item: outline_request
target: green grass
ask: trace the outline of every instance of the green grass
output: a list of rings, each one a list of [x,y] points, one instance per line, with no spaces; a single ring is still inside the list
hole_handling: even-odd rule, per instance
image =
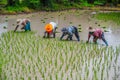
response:
[[[87,44],[82,42],[72,41],[60,41],[58,38],[54,39],[53,38],[49,39],[44,39],[37,35],[33,32],[15,32],[17,33],[11,32],[7,32],[9,33],[4,33],[0,38],[1,43],[0,46],[0,55],[2,55],[2,57],[0,56],[3,59],[0,61],[6,63],[2,65],[2,69],[1,76],[2,80],[14,80],[12,79],[18,80],[22,79],[23,80],[29,80],[33,79],[40,80],[79,80],[100,80],[107,79],[105,80],[111,79],[115,76],[113,75],[109,75],[112,73],[115,74],[114,71],[116,70],[112,67],[116,62],[116,68],[118,69],[119,64],[117,63],[120,50],[120,47],[114,49],[111,47],[100,46],[93,44]],[[107,71],[110,74],[106,75]]]
[[[112,21],[118,24],[119,26],[120,24],[120,12],[111,12],[109,13],[100,13],[96,15],[96,18],[100,20],[108,21]]]
[[[6,5],[7,4],[7,0],[0,0],[0,5]]]
[[[61,10],[74,9],[82,9],[84,7],[93,7],[94,5],[86,3],[80,3],[82,4],[76,3],[67,3],[65,4],[53,4],[52,7],[42,7],[42,10],[51,11],[57,11]]]
[[[2,8],[1,14],[15,14],[23,12],[32,12],[34,8],[34,11],[44,10],[47,11],[57,11],[61,10],[74,9],[72,8],[77,9],[81,9],[83,7],[91,7],[95,6],[87,3],[78,4],[80,3],[66,3],[64,4],[52,4],[52,6],[50,7],[44,7],[36,6],[38,5],[34,4],[35,5],[33,9],[33,7],[27,7],[27,5],[23,5],[25,6],[21,5],[23,4],[14,6],[9,6]]]
[[[34,10],[27,8],[29,7],[21,6],[7,6],[9,7],[2,8],[1,11],[2,11],[1,14],[11,14],[24,13],[28,13],[33,11]]]

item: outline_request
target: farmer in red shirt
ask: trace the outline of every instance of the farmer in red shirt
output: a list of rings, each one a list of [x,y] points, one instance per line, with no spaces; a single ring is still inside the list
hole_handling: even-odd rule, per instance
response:
[[[107,47],[108,45],[108,44],[106,40],[105,41],[104,32],[100,29],[94,29],[91,27],[89,27],[89,28],[88,41],[86,42],[89,42],[90,37],[93,36],[93,42],[97,43],[98,38],[99,39],[102,39],[106,45]]]

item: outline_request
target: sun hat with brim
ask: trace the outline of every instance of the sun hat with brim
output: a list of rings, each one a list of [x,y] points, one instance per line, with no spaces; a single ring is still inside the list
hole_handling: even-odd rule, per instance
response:
[[[22,19],[17,19],[16,21],[18,24],[22,22]]]
[[[86,29],[90,32],[94,32],[96,30],[94,29],[90,26],[90,27]]]
[[[45,30],[48,32],[52,32],[53,28],[51,24],[47,24],[45,27]]]

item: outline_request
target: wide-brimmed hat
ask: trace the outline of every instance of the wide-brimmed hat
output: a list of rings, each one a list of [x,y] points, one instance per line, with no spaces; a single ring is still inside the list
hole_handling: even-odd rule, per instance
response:
[[[96,30],[90,26],[88,29],[89,32],[94,32]]]
[[[16,21],[17,23],[21,23],[22,21],[22,19],[17,19]]]

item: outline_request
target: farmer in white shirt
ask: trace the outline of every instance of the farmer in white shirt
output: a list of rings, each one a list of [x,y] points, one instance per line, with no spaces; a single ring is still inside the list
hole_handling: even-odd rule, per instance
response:
[[[45,26],[45,30],[43,38],[48,37],[49,39],[50,35],[53,35],[54,39],[56,37],[55,33],[56,35],[57,23],[53,22],[51,22]],[[46,35],[47,33],[47,37]]]

